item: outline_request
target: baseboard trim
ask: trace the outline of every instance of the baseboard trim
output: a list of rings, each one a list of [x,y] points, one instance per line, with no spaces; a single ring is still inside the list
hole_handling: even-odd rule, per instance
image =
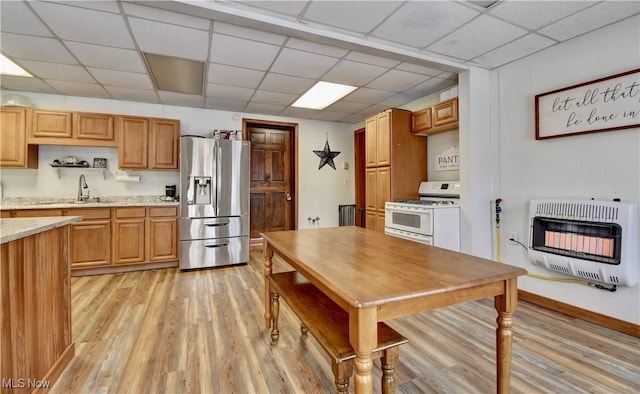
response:
[[[180,266],[178,261],[170,261],[168,262],[161,262],[140,264],[136,264],[120,266],[113,266],[79,269],[71,270],[71,276],[75,277],[97,275],[121,273],[139,271],[154,269],[173,268]]]
[[[554,300],[521,290],[518,290],[518,299],[525,301],[577,318],[638,338],[640,338],[640,325],[638,325],[590,311],[571,305]]]

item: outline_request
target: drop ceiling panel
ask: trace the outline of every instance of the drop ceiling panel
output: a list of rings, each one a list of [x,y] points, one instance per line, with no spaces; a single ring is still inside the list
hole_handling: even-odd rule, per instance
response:
[[[473,60],[479,64],[488,67],[493,67],[513,61],[557,43],[554,41],[536,34],[529,34],[525,36],[478,57]]]
[[[338,60],[337,58],[285,48],[281,52],[271,68],[272,71],[279,73],[301,77],[312,78],[319,78],[329,70]]]
[[[489,14],[509,21],[523,27],[530,29],[536,29],[554,22],[597,3],[596,1],[583,1],[504,1],[500,2],[489,10]]]
[[[243,112],[256,113],[260,113],[276,115],[280,114],[287,106],[281,105],[269,104],[253,102],[249,102]]]
[[[302,78],[280,74],[274,73],[268,73],[265,77],[260,86],[260,89],[277,92],[295,94],[301,94],[305,92],[315,84],[315,80],[306,78]]]
[[[72,65],[25,60],[20,63],[27,71],[44,79],[49,79],[63,81],[90,83],[96,83],[95,79],[82,67],[78,65]]]
[[[364,34],[369,32],[384,20],[387,16],[401,5],[401,2],[365,1],[317,1],[311,3],[305,12],[302,21],[308,21]]]
[[[349,51],[345,49],[330,46],[296,38],[290,38],[286,43],[286,47],[319,54],[328,56],[337,57],[342,57],[346,55]]]
[[[223,65],[214,63],[210,63],[208,71],[208,82],[218,84],[227,85],[250,88],[257,88],[264,77],[265,73],[261,71],[254,70],[238,67]]]
[[[223,64],[265,71],[268,70],[280,49],[279,46],[257,42],[240,38],[217,34],[213,34],[211,45],[211,51],[210,60],[215,63]]]
[[[376,104],[383,100],[387,99],[395,94],[395,92],[391,92],[373,89],[367,88],[359,88],[345,97],[346,100],[352,102],[368,104]]]
[[[322,79],[329,82],[344,84],[354,86],[363,86],[374,79],[378,77],[388,70],[387,68],[366,64],[345,60],[341,60],[328,72],[324,75]]]
[[[128,2],[122,2],[121,4],[124,10],[127,15],[137,17],[154,21],[167,23],[195,29],[206,30],[207,32],[210,28],[211,21],[208,19],[160,9]]]
[[[151,21],[130,17],[129,22],[139,48],[144,52],[200,61],[205,61],[207,58],[209,34],[208,31],[188,28],[159,22]]]
[[[168,105],[172,105],[192,107],[199,107],[203,105],[204,101],[203,96],[199,95],[188,94],[175,92],[163,91],[158,91],[158,94],[162,103]]]
[[[63,46],[60,42],[52,38],[46,38],[31,36],[9,33],[3,33],[0,37],[0,47],[3,53],[13,58],[19,59],[45,61],[56,63],[71,64],[77,64],[77,62]]]
[[[395,67],[396,69],[424,75],[431,76],[435,76],[443,72],[438,69],[433,68],[405,62],[400,64]]]
[[[313,117],[314,120],[329,121],[333,122],[342,120],[344,118],[349,115],[348,114],[325,110],[321,111],[318,111]]]
[[[400,61],[393,59],[367,54],[361,52],[353,51],[348,54],[345,59],[377,66],[390,68],[395,66],[401,63]]]
[[[64,81],[44,80],[62,94],[74,96],[94,97],[103,98],[108,98],[109,96],[105,90],[99,85],[95,84],[81,83]]]
[[[54,89],[43,81],[39,79],[7,75],[3,75],[0,79],[0,86],[6,89],[15,90],[30,91],[46,93],[56,93],[55,89]]]
[[[326,109],[331,111],[338,112],[346,114],[355,113],[363,110],[369,106],[369,104],[358,103],[354,102],[349,102],[344,100],[340,100],[326,108]]]
[[[284,15],[291,17],[297,17],[307,6],[308,1],[300,1],[295,0],[291,1],[246,1],[238,2],[245,6],[257,7],[257,8],[270,11],[275,14],[279,14]]]
[[[111,86],[105,86],[105,89],[110,93],[112,97],[122,100],[138,101],[152,103],[161,103],[155,90],[145,90]]]
[[[89,67],[88,70],[100,84],[115,87],[120,87],[133,89],[154,90],[154,86],[147,74],[126,72],[106,69]]]
[[[125,48],[134,48],[133,43],[123,18],[121,15],[53,3],[41,2],[29,2],[35,11],[60,38],[68,40]]]
[[[261,90],[257,90],[251,100],[253,102],[265,104],[271,104],[283,106],[287,106],[290,105],[300,97],[296,95],[282,93],[272,92]]]
[[[209,97],[207,97],[205,101],[205,108],[227,111],[239,112],[243,111],[246,105],[246,101],[237,101],[220,99]]]
[[[251,28],[240,26],[218,21],[214,21],[214,33],[218,33],[256,41],[276,45],[282,45],[288,37],[285,36]]]
[[[208,97],[215,98],[232,101],[248,101],[254,93],[254,89],[244,88],[231,86],[221,85],[209,83],[207,87],[206,93]]]
[[[69,49],[85,66],[96,67],[114,70],[142,73],[146,73],[147,71],[144,65],[140,54],[134,50],[115,48],[96,45],[83,43],[69,42],[64,43]]]
[[[521,28],[486,15],[483,15],[470,22],[446,37],[431,45],[426,49],[436,52],[466,60],[474,58],[501,45],[525,35],[527,31]]]
[[[51,37],[52,35],[49,30],[36,16],[24,2],[12,1],[5,1],[2,3],[0,15],[0,28],[2,32],[8,32],[47,37]]]
[[[368,88],[391,91],[399,91],[407,89],[420,83],[429,78],[430,77],[424,75],[411,73],[405,71],[395,70],[391,70],[366,85]]]
[[[404,2],[402,7],[371,33],[375,37],[396,42],[417,48],[422,48],[455,30],[480,13],[457,2],[449,1],[413,1],[411,2]]]

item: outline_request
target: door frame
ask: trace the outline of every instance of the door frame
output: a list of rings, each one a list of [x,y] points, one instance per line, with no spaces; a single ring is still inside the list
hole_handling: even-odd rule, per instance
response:
[[[365,128],[363,127],[354,131],[354,171],[355,201],[356,205],[355,212],[355,226],[366,227],[366,165],[365,150],[366,146],[365,135]],[[359,211],[361,209],[364,211]]]
[[[297,123],[283,122],[249,118],[242,118],[242,140],[249,140],[248,129],[249,124],[267,128],[273,127],[278,128],[287,128],[291,129],[290,142],[290,158],[291,162],[290,171],[291,188],[293,196],[291,204],[293,204],[292,211],[292,218],[291,229],[294,230],[298,228],[298,190],[297,190],[299,171],[298,170],[298,152],[297,145],[299,128]],[[250,239],[250,250],[263,250],[262,238]]]

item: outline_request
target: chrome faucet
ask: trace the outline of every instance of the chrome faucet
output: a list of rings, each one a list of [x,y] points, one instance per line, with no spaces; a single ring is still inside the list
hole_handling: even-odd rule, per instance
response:
[[[85,176],[83,173],[79,178],[78,190],[77,197],[77,202],[84,202],[88,200],[89,198],[89,193],[87,190],[87,195],[83,195],[83,190],[81,189],[88,189],[88,185],[86,183]]]

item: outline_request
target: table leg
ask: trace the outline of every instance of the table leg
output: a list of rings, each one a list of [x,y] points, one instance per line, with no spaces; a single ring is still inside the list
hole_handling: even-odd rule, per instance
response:
[[[372,370],[373,366],[372,353],[377,344],[377,310],[375,306],[374,307],[360,308],[351,307],[349,311],[349,339],[356,355],[355,362],[355,371],[354,386],[356,394],[372,393],[373,389],[373,383]]]
[[[271,328],[272,321],[271,310],[271,296],[270,283],[267,278],[272,272],[272,262],[274,251],[265,239],[263,245],[264,267],[264,282],[265,286],[264,301],[264,305],[265,311],[264,313],[265,325],[267,329]]]
[[[513,315],[517,306],[517,279],[509,279],[505,281],[505,294],[494,297],[495,307],[498,313],[496,335],[497,359],[497,392],[500,394],[508,394],[510,390],[511,360],[513,334],[512,330],[513,322]]]

